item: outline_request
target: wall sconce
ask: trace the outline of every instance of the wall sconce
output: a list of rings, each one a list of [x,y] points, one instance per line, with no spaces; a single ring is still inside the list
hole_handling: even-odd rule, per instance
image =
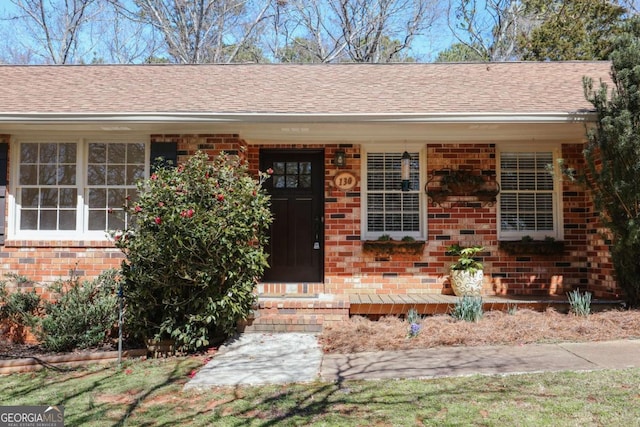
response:
[[[410,191],[410,175],[411,157],[409,153],[405,151],[402,156],[401,161],[401,173],[402,187],[402,191]]]
[[[346,154],[344,150],[338,150],[334,152],[334,165],[337,167],[341,168],[346,166]]]

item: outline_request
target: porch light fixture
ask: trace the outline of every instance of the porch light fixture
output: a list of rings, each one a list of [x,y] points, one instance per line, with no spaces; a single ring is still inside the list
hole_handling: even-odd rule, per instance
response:
[[[410,191],[410,173],[411,157],[409,153],[405,151],[402,156],[401,161],[401,173],[402,187],[402,191]]]
[[[346,154],[344,150],[338,150],[334,152],[334,165],[339,168],[345,167],[346,165]]]

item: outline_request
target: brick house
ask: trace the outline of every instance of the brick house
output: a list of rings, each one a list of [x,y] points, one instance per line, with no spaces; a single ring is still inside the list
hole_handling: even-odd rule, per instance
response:
[[[616,297],[620,291],[612,277],[612,264],[588,195],[583,188],[561,177],[559,158],[569,167],[581,168],[585,128],[595,117],[583,93],[582,76],[610,80],[608,62],[341,65],[191,65],[0,66],[0,161],[4,203],[0,265],[3,272],[17,272],[44,284],[68,275],[72,267],[88,278],[120,263],[122,255],[105,236],[105,230],[120,228],[126,219],[120,210],[123,198],[135,189],[135,180],[149,176],[150,160],[160,155],[182,161],[199,149],[211,154],[223,151],[245,157],[252,170],[274,168],[269,185],[276,219],[269,249],[272,265],[257,287],[267,310],[270,296],[314,296],[305,307],[342,317],[352,295],[449,295],[447,246],[455,243],[484,245],[485,295],[556,295],[578,287],[593,292],[596,297]],[[448,188],[447,178],[461,174],[476,185],[461,191]],[[418,243],[374,243],[383,234],[397,241],[408,235]],[[512,242],[533,239],[532,249]]]

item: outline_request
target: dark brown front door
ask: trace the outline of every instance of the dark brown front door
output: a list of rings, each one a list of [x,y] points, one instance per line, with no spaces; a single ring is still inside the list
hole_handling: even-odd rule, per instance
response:
[[[324,175],[323,164],[324,154],[320,151],[298,150],[293,151],[263,150],[261,154],[261,170],[273,169],[272,177],[264,184],[271,197],[271,204],[274,220],[270,230],[270,238],[268,247],[270,268],[266,270],[263,278],[263,282],[322,282],[322,278],[324,245],[323,240],[323,179]]]

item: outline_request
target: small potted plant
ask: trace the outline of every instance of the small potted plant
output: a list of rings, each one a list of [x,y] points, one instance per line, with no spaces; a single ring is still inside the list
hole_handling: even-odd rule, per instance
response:
[[[447,248],[448,255],[458,256],[458,260],[450,266],[450,282],[455,295],[460,296],[471,295],[475,296],[480,295],[483,285],[483,264],[473,257],[485,248],[480,246],[462,247],[457,244]]]

